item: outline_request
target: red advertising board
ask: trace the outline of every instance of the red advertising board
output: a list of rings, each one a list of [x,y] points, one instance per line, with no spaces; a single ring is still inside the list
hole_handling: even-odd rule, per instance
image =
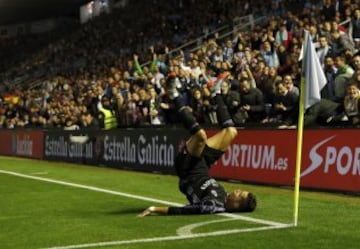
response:
[[[210,172],[215,177],[247,181],[280,185],[293,185],[294,181],[296,162],[297,130],[239,130],[239,133],[233,144],[229,150],[218,162]],[[357,142],[360,141],[360,130],[353,130],[306,130],[304,133],[301,163],[301,186],[321,189],[353,191],[360,191],[360,147]]]
[[[11,155],[11,136],[12,132],[8,130],[0,130],[0,155],[9,156]]]
[[[34,158],[38,158],[39,159],[43,158],[43,131],[16,130],[1,130],[0,133],[1,140],[0,151],[0,155],[15,156]]]
[[[360,130],[355,129],[351,130],[329,130],[319,131],[313,130],[305,132],[304,143],[303,160],[301,174],[301,184],[305,186],[312,187],[330,189],[356,191],[360,191],[360,148],[359,144],[360,138]]]
[[[258,183],[290,186],[294,184],[294,180],[296,164],[297,130],[238,130],[238,135],[229,149],[211,170],[212,176],[225,179],[232,179]],[[360,147],[358,143],[360,139],[360,129],[321,129],[317,130],[304,130],[301,163],[301,186],[317,189],[360,192]],[[50,140],[50,145],[44,148],[44,131],[16,130],[0,130],[0,155],[17,156],[36,158],[44,158],[44,150],[48,158],[50,152],[59,152],[55,147],[48,147],[52,145],[57,145],[56,141]],[[136,161],[133,165],[142,165],[133,169],[142,170],[145,168],[155,167],[157,171],[163,172],[163,167],[157,167],[152,160],[140,163]],[[174,138],[173,142],[167,139],[164,148],[176,148],[179,138]],[[160,148],[158,145],[160,137],[155,136],[152,140],[154,144],[145,148]],[[111,157],[111,161],[102,162],[107,165],[119,165],[118,161]],[[126,134],[130,142],[139,131],[134,135]],[[158,150],[154,150],[152,155],[158,158]],[[208,130],[209,135],[214,134],[215,130]],[[157,131],[159,133],[166,134],[165,130]],[[142,139],[147,138],[143,135],[138,137]],[[104,142],[104,146],[110,147]],[[46,135],[49,140],[50,134]],[[173,170],[171,166],[168,171]],[[113,144],[117,141],[113,139]],[[69,158],[67,153],[65,158]]]

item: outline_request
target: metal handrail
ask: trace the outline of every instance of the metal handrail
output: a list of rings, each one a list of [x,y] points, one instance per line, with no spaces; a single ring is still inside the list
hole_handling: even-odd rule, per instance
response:
[[[200,40],[201,41],[202,41],[210,36],[211,36],[224,30],[230,27],[230,25],[228,24],[223,26],[222,26],[210,32],[192,40],[183,44],[180,46],[173,49],[169,51],[169,54],[172,55],[177,54],[175,53],[182,50],[185,48],[192,47],[190,46],[195,45],[195,46],[196,47],[189,50],[192,51],[193,51],[199,48],[200,47],[195,44],[198,44]],[[152,61],[148,61],[141,64],[142,67],[145,66],[149,65],[151,62]]]
[[[202,45],[198,45],[199,41],[203,41],[205,39],[223,31],[229,28],[231,28],[232,29],[222,34],[219,34],[218,39],[221,40],[228,37],[232,35],[236,32],[245,29],[249,25],[252,29],[255,24],[260,22],[267,18],[266,16],[262,16],[255,19],[254,20],[253,15],[248,15],[246,16],[238,17],[233,20],[234,23],[238,22],[239,24],[232,26],[232,27],[228,24],[221,27],[212,31],[212,32],[203,35],[184,44],[180,46],[169,51],[169,54],[172,55],[176,54],[176,52],[180,51],[185,48],[193,47],[189,49],[190,53],[191,52],[198,50],[201,46]],[[151,60],[146,62],[140,65],[145,66],[151,64]],[[244,24],[242,20],[249,20]],[[196,46],[192,47],[192,45]]]

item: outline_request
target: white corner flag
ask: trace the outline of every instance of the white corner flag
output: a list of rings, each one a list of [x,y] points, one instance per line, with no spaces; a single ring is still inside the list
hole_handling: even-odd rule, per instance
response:
[[[305,83],[305,97],[304,101],[305,101],[304,105],[306,109],[313,105],[321,100],[320,92],[325,85],[327,81],[324,72],[322,68],[318,57],[316,53],[315,49],[308,31],[305,31],[305,42],[302,50],[303,54],[302,59],[303,57],[302,67]]]
[[[303,130],[304,116],[305,110],[315,104],[321,100],[321,96],[320,92],[327,82],[325,75],[318,58],[310,36],[308,31],[304,31],[305,33],[304,42],[300,56],[299,60],[303,59],[302,60],[302,73],[300,85],[299,113],[298,124],[297,147],[296,160],[294,192],[294,226],[297,226],[298,222],[299,196],[300,182],[301,162],[303,139]]]

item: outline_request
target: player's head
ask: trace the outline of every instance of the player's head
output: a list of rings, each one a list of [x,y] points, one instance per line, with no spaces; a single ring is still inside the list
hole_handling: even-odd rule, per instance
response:
[[[257,205],[256,196],[250,192],[238,189],[236,189],[229,193],[228,195],[225,203],[226,211],[231,212],[251,212],[255,210]]]

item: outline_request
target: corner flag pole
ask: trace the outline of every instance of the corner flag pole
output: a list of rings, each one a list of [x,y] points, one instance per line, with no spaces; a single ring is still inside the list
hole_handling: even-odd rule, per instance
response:
[[[299,112],[298,121],[297,146],[296,161],[294,195],[294,226],[297,226],[298,222],[299,198],[301,163],[302,152],[303,138],[303,130],[305,109],[306,109],[317,103],[321,101],[321,97],[320,90],[325,86],[327,81],[323,70],[320,63],[308,31],[304,30],[305,37],[301,55],[300,59],[302,59],[302,73],[300,87]]]
[[[299,198],[300,182],[301,160],[302,151],[303,137],[303,132],[304,114],[304,110],[305,88],[305,81],[304,74],[302,73],[300,85],[300,94],[299,105],[298,122],[297,141],[296,162],[295,176],[294,193],[294,205],[293,222],[294,226],[297,226],[298,220]]]
[[[300,186],[301,159],[302,155],[303,135],[304,114],[305,106],[304,101],[305,103],[305,93],[306,95],[305,84],[308,82],[305,82],[305,73],[307,57],[307,52],[306,54],[308,44],[309,32],[305,30],[304,41],[301,52],[299,60],[302,59],[302,68],[300,86],[299,110],[298,114],[297,139],[296,161],[294,191],[294,200],[293,221],[293,225],[296,227],[298,223],[299,198]]]

